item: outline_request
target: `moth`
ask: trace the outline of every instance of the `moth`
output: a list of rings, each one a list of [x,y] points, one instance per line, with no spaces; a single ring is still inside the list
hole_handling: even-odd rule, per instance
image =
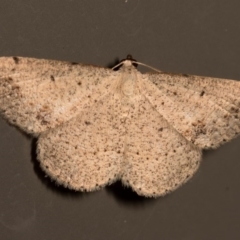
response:
[[[18,127],[27,133],[38,138],[37,147],[37,157],[43,170],[54,180],[65,187],[79,191],[93,191],[119,180],[126,186],[130,186],[137,194],[148,197],[155,197],[162,196],[176,189],[190,179],[198,169],[201,159],[201,153],[202,149],[216,148],[222,144],[236,137],[240,132],[240,81],[188,75],[184,74],[172,74],[161,72],[141,74],[134,66],[138,63],[129,55],[121,62],[119,71],[100,67],[69,62],[19,57],[0,57],[0,113],[10,123]]]

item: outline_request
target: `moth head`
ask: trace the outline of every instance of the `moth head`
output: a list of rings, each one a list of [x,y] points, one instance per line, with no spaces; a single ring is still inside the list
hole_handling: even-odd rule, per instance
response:
[[[125,67],[129,67],[134,66],[136,69],[138,65],[136,60],[132,58],[132,55],[128,54],[126,58],[121,60],[117,65],[112,68],[112,70],[118,70],[122,67],[124,66]]]

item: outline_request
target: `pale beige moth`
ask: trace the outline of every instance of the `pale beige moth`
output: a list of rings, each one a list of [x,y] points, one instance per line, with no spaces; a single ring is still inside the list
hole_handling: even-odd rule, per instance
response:
[[[122,63],[118,72],[110,69],[88,65],[50,60],[19,57],[0,57],[0,113],[7,120],[29,134],[38,137],[37,148],[37,157],[43,170],[60,185],[79,191],[93,191],[119,180],[126,186],[130,186],[137,194],[149,197],[155,197],[164,195],[174,190],[190,179],[199,167],[202,149],[208,149],[215,148],[237,136],[240,132],[240,81],[180,74],[169,74],[161,72],[141,74],[134,66],[135,62],[129,55]]]

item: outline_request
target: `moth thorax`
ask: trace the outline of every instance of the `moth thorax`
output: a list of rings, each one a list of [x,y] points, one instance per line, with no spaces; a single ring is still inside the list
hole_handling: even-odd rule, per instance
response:
[[[123,76],[121,80],[120,86],[121,92],[124,96],[129,97],[134,95],[136,91],[136,75],[134,73],[130,72],[131,73],[125,72],[123,75]]]

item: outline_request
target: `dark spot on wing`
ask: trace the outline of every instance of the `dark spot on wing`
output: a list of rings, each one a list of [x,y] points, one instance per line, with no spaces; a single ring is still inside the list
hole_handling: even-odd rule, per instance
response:
[[[19,63],[19,58],[17,57],[13,57],[13,59],[16,65],[17,64]]]
[[[80,87],[82,84],[82,82],[80,81],[77,83]]]
[[[205,91],[202,91],[200,94],[200,96],[203,96],[205,93]]]
[[[75,62],[71,62],[71,65],[77,65],[79,63]]]
[[[47,125],[48,123],[48,121],[44,120],[42,120],[41,123],[41,125]]]
[[[87,121],[85,121],[85,123],[86,125],[90,125],[91,123]]]
[[[237,108],[233,107],[231,107],[231,111],[236,113],[240,112],[239,111]]]
[[[163,128],[159,128],[158,131],[163,131]]]
[[[50,76],[51,81],[55,81],[55,79],[53,75]]]
[[[20,86],[16,85],[12,86],[12,88],[13,92],[15,90],[19,90],[20,88]]]
[[[7,77],[6,80],[6,82],[12,82],[14,80],[10,77]]]

